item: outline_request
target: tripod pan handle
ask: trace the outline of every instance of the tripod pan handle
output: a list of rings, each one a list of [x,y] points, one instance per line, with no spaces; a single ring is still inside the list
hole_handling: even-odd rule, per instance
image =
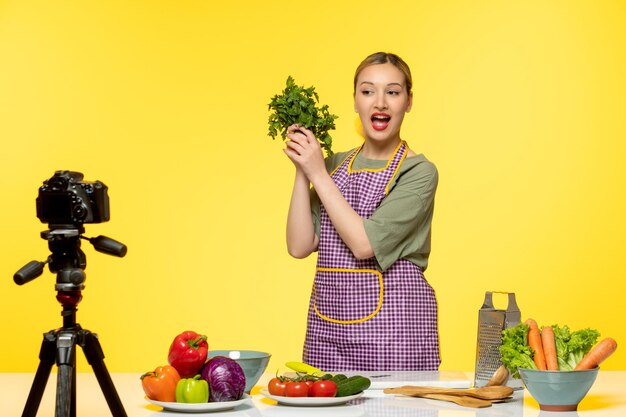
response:
[[[127,249],[126,245],[113,239],[101,235],[94,238],[90,238],[89,240],[96,250],[106,254],[120,257],[124,257],[127,253]]]
[[[45,266],[47,262],[42,262],[34,260],[27,264],[14,274],[14,282],[19,285],[22,285],[33,280],[42,274]]]

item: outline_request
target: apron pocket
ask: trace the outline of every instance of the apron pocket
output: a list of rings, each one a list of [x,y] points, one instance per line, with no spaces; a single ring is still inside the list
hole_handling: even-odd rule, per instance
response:
[[[314,310],[321,319],[338,324],[353,324],[367,321],[376,315],[382,306],[384,289],[382,274],[376,270],[363,269],[323,268],[319,267],[317,271],[313,289]]]

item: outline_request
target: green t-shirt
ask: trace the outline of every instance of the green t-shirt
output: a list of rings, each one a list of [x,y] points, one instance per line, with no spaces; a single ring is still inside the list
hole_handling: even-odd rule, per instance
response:
[[[435,194],[438,182],[438,173],[434,164],[420,154],[405,158],[396,176],[391,181],[388,194],[370,218],[364,220],[364,226],[374,252],[374,256],[379,268],[383,271],[390,267],[396,260],[403,258],[414,263],[422,268],[426,269],[430,252],[431,230]],[[368,159],[358,153],[352,165],[353,170],[384,168],[388,161]],[[314,189],[311,189],[311,203],[316,234],[320,234],[320,201]],[[352,151],[338,153],[326,159],[326,168],[330,174]]]

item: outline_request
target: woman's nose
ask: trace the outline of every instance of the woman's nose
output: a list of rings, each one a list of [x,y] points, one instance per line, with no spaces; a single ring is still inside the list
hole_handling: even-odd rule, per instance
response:
[[[376,109],[381,110],[385,109],[387,108],[387,104],[385,99],[385,95],[383,94],[379,94],[376,98],[375,105]]]

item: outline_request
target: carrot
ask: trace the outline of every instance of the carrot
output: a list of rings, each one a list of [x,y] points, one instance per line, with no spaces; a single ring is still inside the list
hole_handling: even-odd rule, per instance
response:
[[[528,343],[530,347],[534,352],[533,360],[535,364],[539,370],[547,370],[546,362],[544,353],[542,343],[540,332],[537,323],[532,319],[528,319],[525,324],[529,325],[528,339]]]
[[[605,338],[590,350],[577,365],[574,370],[579,370],[592,369],[598,366],[602,362],[610,356],[617,348],[617,344],[615,340],[611,338]]]
[[[546,326],[542,328],[541,335],[542,345],[545,357],[546,365],[548,370],[559,370],[559,367],[557,359],[557,354],[555,338],[553,328],[550,326]]]

